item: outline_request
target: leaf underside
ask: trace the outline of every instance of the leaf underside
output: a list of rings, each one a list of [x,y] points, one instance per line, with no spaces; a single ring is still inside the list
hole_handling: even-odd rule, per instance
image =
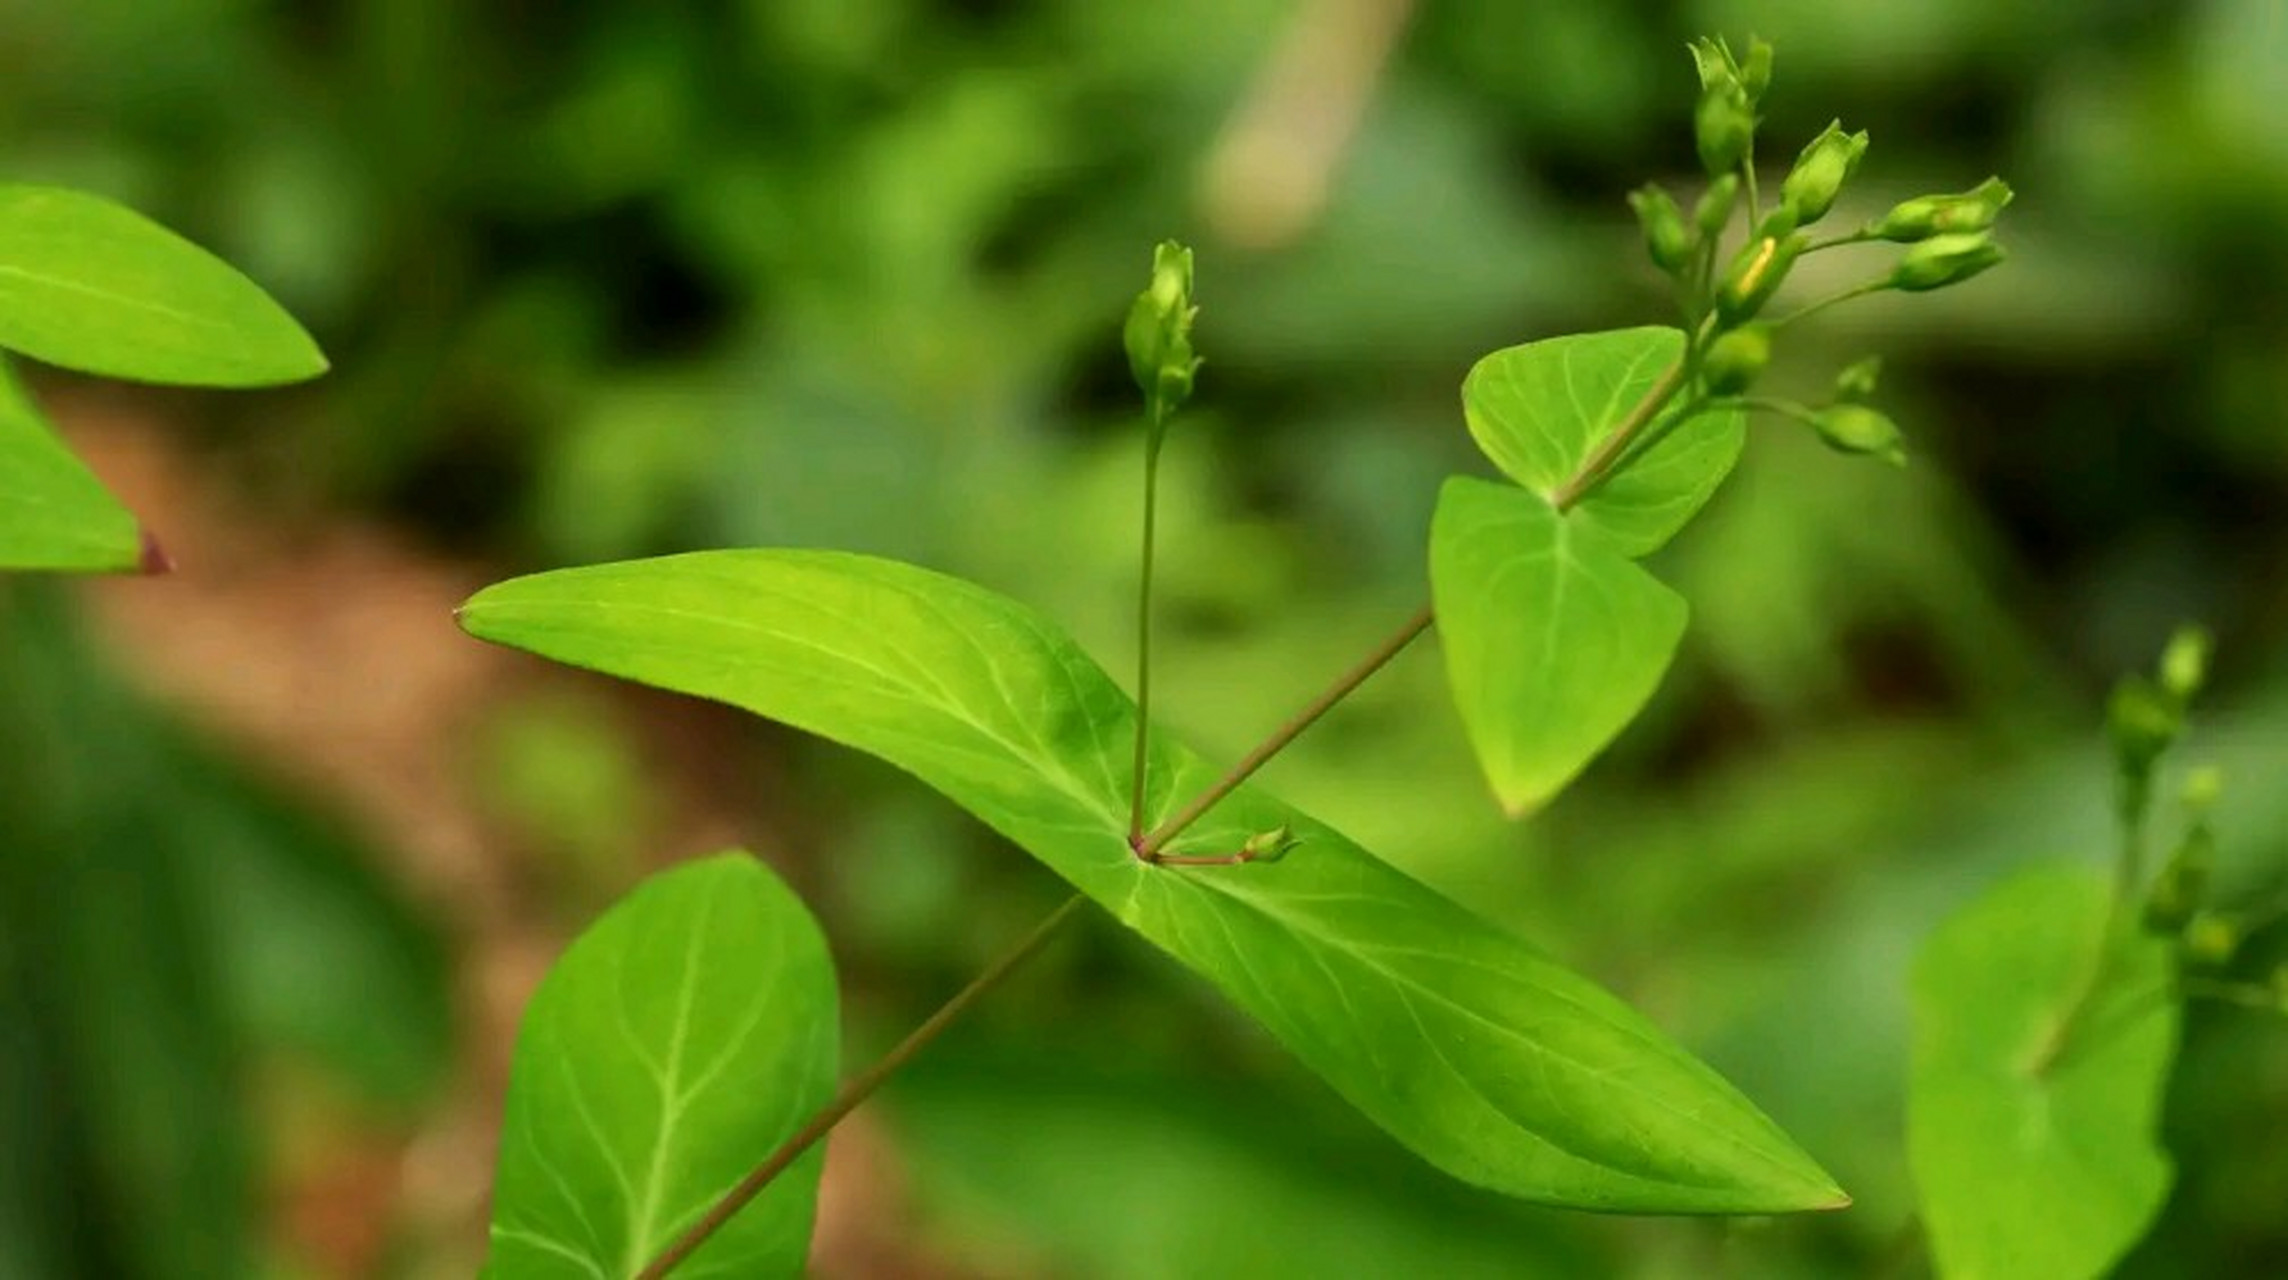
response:
[[[640,886],[577,939],[547,976],[525,1013],[516,1048],[502,1136],[486,1275],[497,1277],[627,1277],[654,1258],[832,1095],[837,1067],[838,1024],[834,976],[823,938],[802,903],[751,855],[729,852],[663,872]],[[798,1276],[804,1271],[823,1148],[807,1155],[705,1242],[677,1272],[678,1276]]]
[[[2086,983],[2106,922],[2108,881],[2083,869],[2041,868],[2008,880],[1943,924],[1926,943],[1913,977],[1914,1043],[1908,1118],[1909,1155],[1939,1274],[1954,1278],[2055,1277],[2062,1280],[2103,1275],[2141,1238],[2161,1208],[2173,1175],[2171,1161],[2158,1142],[2159,1113],[2180,1022],[2166,945],[2150,938],[2132,938],[2117,952],[2077,1029],[2051,1057],[2053,1037]]]
[[[1825,1174],[1728,1083],[1602,989],[1254,787],[1241,787],[1177,842],[1172,852],[1231,851],[1250,835],[1286,824],[1302,843],[1277,862],[1211,869],[1144,866],[1124,840],[1135,704],[1068,639],[1034,612],[969,583],[892,562],[843,553],[787,550],[703,553],[553,572],[499,584],[474,596],[460,615],[470,633],[581,667],[729,703],[872,753],[924,780],[1046,864],[1122,921],[1217,986],[1359,1109],[1434,1165],[1469,1182],[1542,1203],[1612,1211],[1766,1213],[1839,1206],[1846,1199]],[[1212,780],[1210,766],[1161,736],[1150,746],[1148,820],[1157,821]]]

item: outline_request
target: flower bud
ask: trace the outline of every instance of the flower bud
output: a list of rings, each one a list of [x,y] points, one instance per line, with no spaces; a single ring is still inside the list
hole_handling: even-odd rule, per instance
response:
[[[1997,177],[1992,177],[1968,192],[1918,197],[1902,202],[1866,230],[1869,236],[1896,242],[1916,242],[1935,235],[1981,231],[1990,228],[2015,195],[2009,186]]]
[[[1274,861],[1301,843],[1285,823],[1277,827],[1251,836],[1242,844],[1239,861]]]
[[[1692,237],[1685,224],[1680,208],[1668,193],[1656,185],[1649,185],[1629,194],[1628,200],[1638,216],[1651,260],[1664,271],[1673,274],[1683,269],[1689,261],[1694,247]]]
[[[1739,394],[1751,386],[1769,363],[1772,332],[1769,325],[1751,324],[1720,333],[1709,346],[1702,360],[1701,370],[1709,395],[1716,396]]]
[[[1151,284],[1133,303],[1122,333],[1132,373],[1145,395],[1157,424],[1189,397],[1200,360],[1194,356],[1189,334],[1198,309],[1192,305],[1192,251],[1174,242],[1163,242],[1155,250]]]
[[[1829,406],[1813,415],[1812,426],[1822,441],[1841,453],[1878,456],[1896,465],[1904,465],[1903,435],[1887,415],[1858,404],[1838,404]]]
[[[1838,399],[1863,399],[1875,393],[1881,368],[1881,356],[1869,355],[1852,363],[1839,372],[1834,383],[1834,393]]]
[[[1915,244],[1902,256],[1888,280],[1889,287],[1910,292],[1934,290],[1967,280],[2000,262],[2004,256],[2002,248],[1993,242],[1987,232],[1941,234]]]
[[[1717,311],[1721,325],[1736,325],[1752,317],[1777,290],[1806,242],[1802,236],[1792,235],[1784,238],[1766,237],[1752,240],[1740,250],[1717,290]]]
[[[1862,157],[1870,141],[1865,131],[1845,135],[1838,120],[1833,122],[1802,151],[1784,180],[1781,195],[1783,205],[1794,213],[1798,225],[1812,224],[1827,213]]]
[[[2215,839],[2208,825],[2197,823],[2189,829],[2148,891],[2142,919],[2148,931],[2160,934],[2178,933],[2189,923],[2205,901],[2215,861]]]
[[[2161,690],[2141,677],[2131,676],[2119,681],[2109,699],[2107,710],[2108,734],[2119,770],[2127,778],[2148,778],[2155,763],[2181,734],[2184,726],[2181,711]]]
[[[1696,204],[1693,219],[1699,234],[1705,239],[1712,241],[1721,236],[1731,217],[1741,189],[1740,176],[1734,172],[1727,172],[1714,179]]]
[[[1751,37],[1748,52],[1740,67],[1741,84],[1751,103],[1759,103],[1770,85],[1773,61],[1773,45],[1759,37]]]
[[[1785,204],[1779,204],[1767,210],[1754,229],[1754,238],[1766,238],[1781,239],[1797,230],[1798,223],[1795,212]]]
[[[2162,654],[2159,669],[2161,687],[2180,703],[2188,702],[2204,684],[2211,644],[2209,633],[2198,627],[2186,625],[2173,634]]]
[[[2221,968],[2229,964],[2237,952],[2242,939],[2242,928],[2236,920],[2219,912],[2204,911],[2197,914],[2187,923],[2182,934],[2181,946],[2187,962],[2200,968]]]
[[[1704,89],[1695,110],[1694,122],[1696,147],[1705,171],[1713,176],[1736,170],[1748,156],[1752,144],[1756,121],[1752,105],[1744,89],[1735,78],[1721,81]]]
[[[2205,765],[2188,771],[2181,786],[2179,802],[2188,813],[2197,818],[2213,807],[2221,795],[2223,784],[2222,770],[2213,765]]]

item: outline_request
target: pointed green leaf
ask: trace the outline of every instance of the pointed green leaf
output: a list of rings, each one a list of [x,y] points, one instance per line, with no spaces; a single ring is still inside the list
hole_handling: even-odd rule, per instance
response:
[[[1481,449],[1511,480],[1547,498],[1564,485],[1683,354],[1684,334],[1672,328],[1645,327],[1555,338],[1496,351],[1480,360],[1464,381],[1463,398],[1466,421]],[[1746,436],[1744,414],[1727,411],[1697,415],[1574,507],[1567,519],[1605,532],[1623,554],[1636,558],[1660,547],[1705,503],[1736,461]]]
[[[1176,851],[1233,850],[1253,834],[1286,825],[1301,843],[1276,862],[1210,869],[1142,865],[1125,843],[1134,704],[1063,634],[1029,610],[971,584],[895,563],[828,551],[712,552],[549,573],[492,586],[463,608],[470,633],[592,669],[733,704],[878,755],[923,779],[1034,855],[1138,932],[1213,982],[1361,1110],[1432,1163],[1465,1180],[1531,1200],[1603,1209],[1666,1212],[1775,1212],[1835,1206],[1844,1200],[1827,1176],[1729,1084],[1608,993],[1254,787],[1242,787],[1177,843]],[[1168,740],[1152,742],[1148,814],[1155,821],[1209,784],[1216,771]]]
[[[839,1035],[834,977],[823,938],[802,903],[759,862],[745,853],[727,853],[678,867],[644,882],[576,940],[545,979],[526,1011],[515,1052],[497,1175],[487,1274],[503,1278],[632,1276],[660,1252],[832,1096]],[[815,1148],[691,1255],[689,1275],[796,1276],[803,1270],[824,1151]]]
[[[1452,690],[1477,756],[1498,799],[1514,815],[1540,806],[1578,774],[1636,715],[1659,684],[1686,626],[1685,601],[1623,554],[1601,530],[1562,519],[1542,497],[1512,487],[1457,476],[1443,487],[1431,530],[1430,571],[1439,635]]]
[[[0,363],[0,569],[111,571],[136,569],[143,555],[139,523],[64,446],[14,376]]]
[[[2166,1197],[2173,1166],[2158,1141],[2159,1112],[2180,1021],[2166,944],[2139,935],[2117,949],[2089,1008],[2061,1048],[2051,1051],[2059,1026],[2087,983],[2106,924],[2108,882],[2079,869],[2046,868],[2020,875],[1998,887],[1939,927],[1917,960],[1913,980],[1914,1044],[1908,1115],[1909,1154],[1939,1274],[1954,1278],[2093,1277],[2105,1274],[2146,1232]]]
[[[123,206],[87,193],[55,188],[0,185],[0,346],[57,366],[118,378],[181,385],[244,387],[294,382],[324,373],[327,363],[310,336],[254,283],[212,254]]]

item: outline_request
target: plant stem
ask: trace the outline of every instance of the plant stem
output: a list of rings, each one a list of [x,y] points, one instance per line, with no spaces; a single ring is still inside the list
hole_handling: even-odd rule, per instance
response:
[[[1133,847],[1142,834],[1151,701],[1151,606],[1156,534],[1156,501],[1158,461],[1165,423],[1156,409],[1146,448],[1141,563],[1137,616],[1138,673],[1136,698],[1138,709],[1133,758],[1130,815],[1128,835]]]
[[[2137,929],[2133,904],[2143,880],[2144,834],[2151,790],[2151,776],[2122,773],[2117,779],[2117,818],[2120,836],[2113,879],[2096,953],[2058,1023],[2034,1061],[2035,1075],[2045,1075],[2061,1061],[2076,1032],[2083,1028],[2112,968],[2118,949]]]
[[[885,1055],[843,1084],[834,1099],[770,1154],[638,1274],[638,1280],[658,1280],[686,1260],[781,1174],[870,1096],[892,1075],[943,1033],[958,1018],[1033,956],[1086,899],[1075,893],[1013,947],[1002,954]]]
[[[1162,848],[1244,782],[1309,727],[1394,658],[1433,624],[1433,608],[1426,603],[1401,627],[1279,727],[1208,788],[1133,847],[1138,857],[1148,862],[1159,861]]]
[[[1689,344],[1687,353],[1671,365],[1574,474],[1548,496],[1552,504],[1561,514],[1585,498],[1604,479],[1635,437],[1685,382],[1691,354]]]

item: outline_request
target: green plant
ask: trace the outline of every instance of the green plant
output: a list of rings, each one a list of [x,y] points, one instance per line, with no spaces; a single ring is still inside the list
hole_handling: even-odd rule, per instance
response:
[[[2221,909],[2210,902],[2216,840],[2208,816],[2221,786],[2214,769],[2193,769],[2181,783],[2182,829],[2164,866],[2149,876],[2146,853],[2153,801],[2165,756],[2186,732],[2189,703],[2206,679],[2207,635],[2187,628],[2171,640],[2152,679],[2134,675],[2117,685],[2108,708],[2119,843],[2110,879],[2080,865],[2035,867],[2006,880],[1957,912],[1927,941],[1914,972],[1915,1040],[1907,1140],[1933,1255],[1943,1275],[2099,1276],[2108,1272],[2149,1229],[2168,1194],[2174,1165],[2159,1141],[2159,1120],[2186,1000],[2203,998],[2265,1011],[2288,1011],[2288,967],[2256,981],[2229,975],[2242,940],[2268,923],[2260,911]]]
[[[1435,1166],[1479,1186],[1546,1204],[1614,1212],[1763,1214],[1838,1207],[1849,1201],[1823,1170],[1729,1084],[1611,995],[1252,784],[1253,773],[1436,622],[1457,707],[1494,796],[1514,814],[1544,804],[1637,715],[1668,667],[1686,622],[1685,602],[1638,564],[1690,521],[1734,463],[1751,409],[1802,422],[1843,452],[1900,458],[1897,428],[1865,404],[1873,365],[1847,368],[1821,408],[1749,395],[1786,328],[1831,305],[1881,290],[1921,291],[1966,279],[1999,260],[1988,229],[2009,195],[2001,183],[1910,203],[1850,234],[1811,239],[1867,144],[1833,127],[1805,148],[1770,205],[1759,196],[1753,146],[1771,50],[1701,41],[1695,135],[1710,184],[1690,216],[1657,188],[1634,197],[1652,259],[1671,279],[1683,326],[1575,335],[1498,351],[1477,364],[1462,388],[1468,429],[1509,484],[1458,476],[1444,485],[1429,535],[1430,602],[1235,765],[1219,770],[1151,729],[1149,697],[1153,492],[1162,438],[1195,382],[1191,254],[1166,244],[1123,332],[1147,404],[1143,576],[1136,700],[1039,614],[975,585],[889,560],[815,549],[710,552],[544,573],[487,588],[461,611],[468,632],[570,664],[725,702],[877,755],[932,785],[1081,891],[888,1056],[803,1120],[832,1063],[826,964],[800,905],[749,862],[716,860],[666,873],[577,941],[528,1021],[518,1051],[495,1210],[493,1267],[501,1274],[660,1274],[688,1259],[722,1272],[798,1271],[817,1139],[1090,900],[1216,985],[1357,1108]],[[1795,265],[1810,255],[1883,240],[1910,245],[1890,270],[1774,317],[1769,306]],[[751,1052],[776,1093],[713,1088],[736,1055]],[[774,1151],[741,1178],[725,1171],[739,1145]],[[717,908],[749,929],[699,928],[693,918]],[[758,956],[783,951],[808,958],[776,965],[769,988]]]
[[[121,206],[89,194],[54,187],[0,186],[0,349],[63,368],[134,381],[217,387],[257,387],[304,380],[326,371],[326,359],[299,325],[253,283],[214,256]],[[0,568],[84,571],[159,570],[168,562],[157,541],[68,453],[6,365],[0,363]]]

